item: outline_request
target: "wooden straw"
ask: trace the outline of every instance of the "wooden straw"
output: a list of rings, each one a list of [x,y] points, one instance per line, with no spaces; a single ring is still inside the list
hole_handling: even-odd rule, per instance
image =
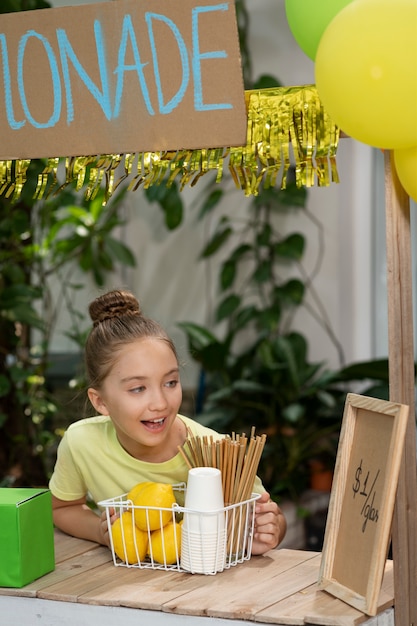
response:
[[[234,487],[231,498],[232,503],[237,501],[237,494],[239,481],[239,477],[241,476],[246,450],[246,436],[243,441],[243,437],[239,444],[239,450],[237,466],[235,476]]]
[[[230,504],[232,498],[232,494],[234,490],[234,484],[236,473],[237,456],[238,450],[238,446],[236,441],[231,441],[229,447],[229,451],[228,455],[229,459],[229,464],[227,473],[226,488],[224,495],[224,499],[225,505]]]
[[[254,453],[255,439],[251,437],[248,448],[244,463],[243,468],[239,481],[237,491],[236,501],[242,501],[242,496],[245,490],[245,486],[249,479],[249,472],[251,468],[252,457]]]
[[[210,440],[211,458],[211,466],[215,468],[217,467],[216,460],[216,452],[217,448],[214,443],[213,438],[213,436],[210,436]]]
[[[193,465],[183,447],[179,445],[178,448],[179,451],[187,465],[188,469],[192,469],[193,467]]]
[[[227,487],[227,482],[229,463],[229,459],[228,450],[230,438],[225,437],[222,441],[222,475],[223,495],[226,491]]]
[[[240,435],[233,432],[231,436],[226,436],[219,440],[213,440],[213,436],[196,437],[188,427],[187,430],[187,439],[183,446],[179,446],[178,448],[189,469],[199,466],[217,467],[222,473],[222,484],[225,503],[230,504],[241,502],[250,498],[260,460],[266,439],[266,435],[255,436],[255,427],[252,427],[249,442],[245,434]]]

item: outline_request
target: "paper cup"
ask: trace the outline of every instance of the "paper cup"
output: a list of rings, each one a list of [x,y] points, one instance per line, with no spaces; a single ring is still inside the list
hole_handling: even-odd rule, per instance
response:
[[[189,470],[187,488],[185,499],[185,508],[183,525],[186,530],[203,534],[223,532],[225,525],[225,519],[221,473],[219,469],[207,467],[199,467]]]
[[[219,469],[210,467],[197,467],[189,470],[185,500],[185,507],[188,508],[201,511],[214,511],[224,507],[221,473]]]
[[[181,568],[192,573],[213,574],[224,569],[226,562],[226,532],[206,534],[188,532],[184,527],[182,527],[181,550]]]

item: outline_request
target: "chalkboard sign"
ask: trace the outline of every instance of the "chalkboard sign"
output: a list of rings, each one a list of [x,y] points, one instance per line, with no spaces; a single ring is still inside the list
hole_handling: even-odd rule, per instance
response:
[[[392,518],[409,408],[404,405],[354,394],[347,394],[327,519],[318,585],[319,589],[325,590],[368,615],[375,615],[389,546]]]

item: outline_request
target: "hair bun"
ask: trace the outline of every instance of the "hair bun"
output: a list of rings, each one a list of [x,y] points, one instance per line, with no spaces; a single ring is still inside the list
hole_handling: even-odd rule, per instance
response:
[[[129,291],[114,290],[98,297],[89,305],[89,313],[95,327],[104,321],[128,315],[141,315],[141,309],[137,298]]]

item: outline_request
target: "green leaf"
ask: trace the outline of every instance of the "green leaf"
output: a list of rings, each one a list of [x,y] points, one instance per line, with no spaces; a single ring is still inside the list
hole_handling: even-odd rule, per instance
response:
[[[274,300],[277,304],[282,301],[296,305],[300,305],[303,301],[305,290],[305,285],[300,280],[296,279],[291,279],[279,287],[275,288],[274,293]]]
[[[307,198],[307,191],[305,187],[298,187],[295,181],[288,181],[285,189],[281,190],[280,197],[280,201],[283,206],[294,208],[304,208],[306,204]]]
[[[300,384],[299,380],[297,364],[297,360],[294,352],[293,347],[291,340],[287,337],[280,336],[275,339],[274,348],[281,362],[285,363],[293,385],[297,390]]]
[[[222,320],[231,316],[236,310],[239,306],[241,301],[240,297],[234,294],[233,294],[226,297],[219,305],[216,312],[216,321],[220,322]]]
[[[114,269],[114,265],[112,256],[107,252],[105,243],[104,242],[104,247],[101,247],[99,251],[97,259],[97,263],[100,268],[105,270],[109,272],[113,270]]]
[[[241,309],[237,314],[234,323],[233,327],[235,331],[239,329],[243,328],[250,322],[258,317],[258,313],[257,309],[255,305],[251,305]]]
[[[258,77],[253,86],[253,89],[268,89],[281,86],[282,84],[275,76],[268,74],[263,74]]]
[[[302,334],[296,332],[292,332],[285,336],[285,341],[291,346],[293,354],[299,369],[304,368],[308,361],[307,357],[308,349],[308,345],[306,339]]]
[[[222,290],[225,290],[229,288],[233,285],[236,274],[236,263],[232,260],[227,260],[222,266],[220,272],[220,285]]]
[[[265,386],[258,382],[245,379],[240,379],[233,381],[232,386],[234,390],[245,393],[250,393],[250,394],[254,393],[263,392],[265,391]]]
[[[45,330],[45,324],[43,320],[39,317],[37,313],[30,305],[23,303],[18,303],[13,307],[5,317],[11,321],[18,322],[32,326],[41,330]]]
[[[257,349],[257,355],[259,359],[261,364],[267,369],[273,371],[277,369],[280,365],[277,361],[276,356],[274,353],[272,345],[269,340],[265,340],[260,343]]]
[[[223,370],[226,366],[229,350],[228,344],[217,341],[209,345],[208,345],[197,354],[192,351],[192,356],[197,357],[197,361],[202,364],[204,370],[208,372],[214,372],[216,373]]]
[[[269,259],[265,259],[260,261],[255,270],[252,276],[252,280],[258,283],[264,283],[270,280],[272,276],[272,264]]]
[[[228,240],[231,235],[233,231],[231,227],[227,225],[227,227],[217,231],[203,250],[201,254],[201,258],[206,258],[212,255],[219,250],[220,247]]]
[[[285,419],[292,424],[296,424],[301,420],[304,415],[305,411],[304,406],[298,403],[293,403],[284,408],[282,414]]]
[[[237,262],[237,261],[241,260],[241,258],[248,254],[253,249],[251,245],[250,245],[246,243],[240,245],[233,251],[231,256],[230,259]]]
[[[16,305],[21,304],[27,306],[32,300],[41,298],[41,289],[29,285],[20,283],[5,287],[1,290],[0,309],[13,309]]]
[[[132,252],[125,244],[118,240],[112,237],[108,236],[105,240],[105,246],[109,254],[116,260],[125,265],[132,267],[136,266],[136,261],[134,256]]]
[[[161,203],[166,195],[167,190],[165,185],[152,185],[145,189],[144,193],[147,198],[149,202],[154,202]]]
[[[269,223],[265,223],[262,228],[260,232],[258,233],[256,239],[258,247],[259,246],[268,246],[270,242],[272,232],[272,228],[270,224]]]
[[[325,390],[322,390],[318,389],[317,392],[317,396],[321,403],[329,408],[334,408],[336,405],[336,401],[334,396],[330,393]]]
[[[5,376],[1,374],[0,375],[0,397],[4,397],[5,396],[10,392],[11,386],[10,380]]]
[[[281,316],[281,308],[278,304],[270,308],[261,310],[258,315],[257,326],[261,329],[267,329],[273,331],[277,329]]]
[[[302,258],[304,251],[305,239],[303,235],[295,233],[297,234],[292,234],[275,245],[274,248],[275,253],[279,256],[282,257],[295,260],[299,260]]]
[[[210,193],[205,199],[201,207],[199,216],[200,218],[209,213],[212,209],[216,207],[221,200],[223,196],[223,189],[217,188]]]
[[[144,191],[149,202],[156,202],[160,205],[164,212],[165,218],[165,224],[169,230],[173,230],[181,224],[183,219],[183,203],[176,183],[174,182],[169,186],[166,184],[153,185]]]
[[[2,267],[2,274],[3,280],[6,279],[5,282],[14,283],[14,284],[21,283],[25,282],[25,274],[23,268],[19,264],[10,262],[6,266]]]
[[[274,210],[282,211],[282,205],[280,200],[282,191],[274,187],[267,187],[269,188],[262,187],[258,195],[254,198],[253,203],[255,207],[261,208],[265,207],[269,207]]]
[[[184,331],[186,335],[190,345],[193,350],[200,350],[209,345],[218,341],[214,334],[212,333],[204,327],[192,322],[182,322],[177,325]]]
[[[170,189],[170,193],[166,195],[161,204],[163,209],[165,213],[165,224],[169,230],[173,230],[177,228],[182,222],[183,218],[183,204],[181,199],[176,189]]]
[[[78,258],[78,263],[81,269],[86,272],[93,268],[93,256],[92,251],[90,247],[88,247],[81,251],[81,252]]]
[[[378,359],[371,361],[367,361],[355,363],[341,370],[338,375],[338,379],[348,381],[369,379],[380,380],[388,382],[389,378],[389,367],[387,359]]]

